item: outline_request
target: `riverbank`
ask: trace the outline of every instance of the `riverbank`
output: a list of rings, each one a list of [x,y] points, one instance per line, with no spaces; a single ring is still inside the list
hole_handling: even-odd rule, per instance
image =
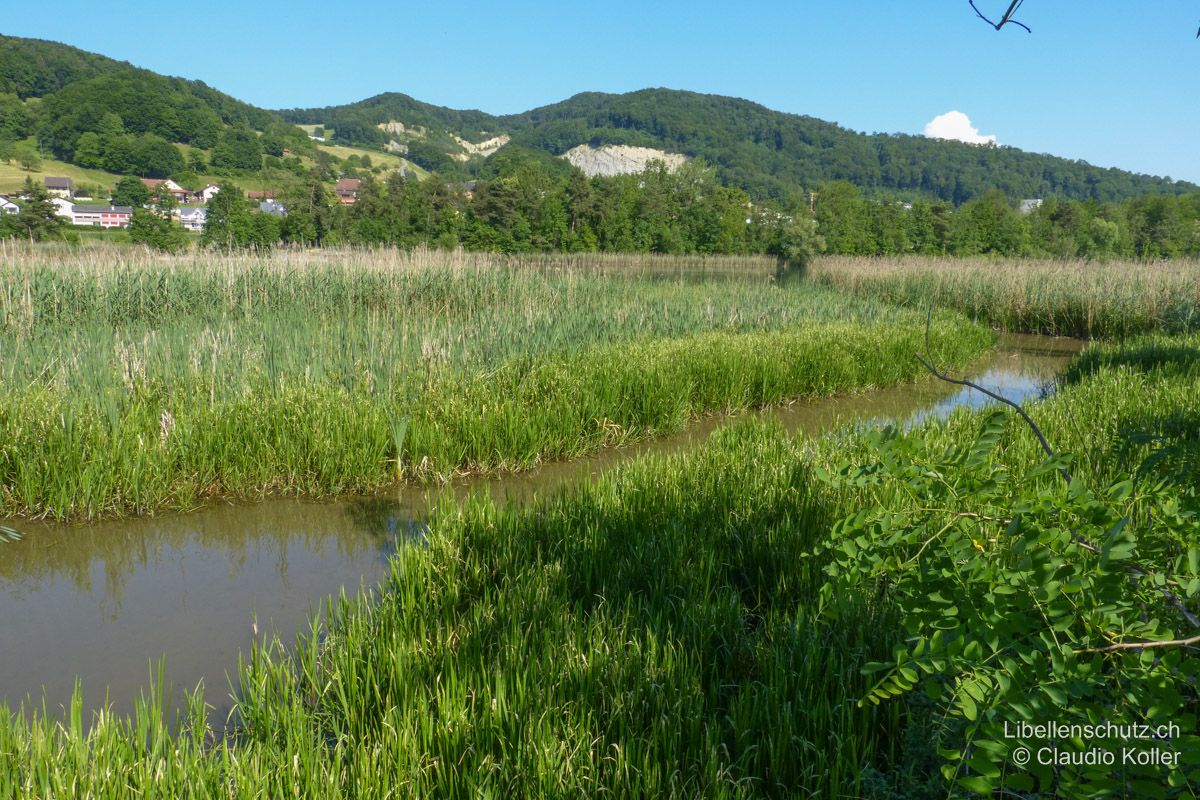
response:
[[[100,717],[85,738],[78,724],[20,717],[0,722],[0,787],[46,795],[84,786],[199,794],[228,790],[328,797],[395,790],[451,797],[489,792],[535,798],[577,793],[680,797],[760,797],[804,792],[858,796],[916,796],[924,784],[946,791],[935,769],[939,757],[922,737],[931,717],[916,700],[862,705],[876,681],[863,667],[891,660],[904,635],[902,621],[868,589],[826,597],[828,555],[819,555],[836,520],[859,512],[918,512],[923,501],[888,486],[889,505],[863,507],[862,491],[830,486],[819,474],[868,466],[877,458],[871,432],[850,430],[812,442],[767,424],[742,424],[724,429],[693,454],[647,457],[522,509],[477,498],[440,507],[421,546],[398,549],[382,592],[340,604],[317,633],[291,648],[256,649],[241,674],[238,735],[214,740],[199,706],[177,734],[167,734],[161,706],[149,701],[132,719]],[[1085,355],[1055,397],[1032,406],[1032,415],[1056,446],[1103,451],[1100,460],[1081,453],[1071,465],[1077,479],[1097,485],[1139,463],[1144,453],[1120,449],[1123,427],[1146,416],[1194,413],[1198,402],[1194,361],[1165,366],[1158,344],[1138,343]],[[904,433],[912,454],[945,453],[978,435],[987,413],[962,411]],[[1014,475],[1030,471],[1044,458],[1027,431],[1015,422],[999,436],[995,459]],[[1165,677],[1161,671],[1132,684],[1082,683],[1072,689],[1075,707],[1102,714],[1106,698],[1120,698]]]

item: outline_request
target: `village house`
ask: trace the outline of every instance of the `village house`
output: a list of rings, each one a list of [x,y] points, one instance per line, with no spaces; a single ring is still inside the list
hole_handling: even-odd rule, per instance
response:
[[[73,183],[72,179],[67,177],[56,177],[48,176],[44,178],[45,188],[50,195],[68,199],[72,198],[74,194]]]
[[[274,200],[265,200],[259,204],[259,212],[280,217],[286,216],[286,209],[282,204]]]
[[[202,231],[206,222],[207,214],[207,210],[204,208],[183,207],[178,210],[180,225],[186,230],[193,231]]]
[[[275,193],[272,191],[248,191],[246,194],[247,200],[261,202],[275,199]]]
[[[73,225],[108,228],[121,227],[128,227],[131,220],[133,209],[127,206],[73,205],[71,209],[71,219]]]
[[[170,194],[176,201],[181,203],[186,202],[190,199],[191,193],[170,179],[153,179],[141,178],[142,181],[150,192],[152,200],[157,200],[164,191]]]
[[[357,179],[342,178],[335,184],[335,193],[338,198],[338,202],[343,205],[352,205],[356,202],[361,181]]]
[[[211,184],[205,187],[194,195],[196,200],[206,205],[219,191],[219,187]]]
[[[72,210],[74,206],[73,201],[60,197],[54,197],[49,201],[55,208],[55,214],[70,221],[74,220]]]
[[[0,213],[12,214],[16,214],[20,212],[20,206],[8,197],[0,194]]]

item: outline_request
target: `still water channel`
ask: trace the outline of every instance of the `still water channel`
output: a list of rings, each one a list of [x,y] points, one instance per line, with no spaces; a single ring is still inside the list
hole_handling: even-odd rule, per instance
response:
[[[422,519],[434,493],[403,488],[384,495],[322,503],[283,499],[240,505],[214,504],[192,514],[128,520],[84,526],[12,523],[26,534],[21,542],[0,544],[0,703],[13,708],[28,698],[53,713],[69,701],[77,676],[82,684],[85,709],[109,704],[118,712],[129,712],[149,680],[151,665],[163,662],[175,702],[202,681],[214,724],[221,725],[231,705],[230,692],[240,653],[246,653],[254,641],[274,632],[288,642],[307,627],[313,611],[329,596],[376,586],[386,574],[388,559],[395,549],[423,536]],[[789,429],[814,434],[842,422],[909,421],[947,414],[958,406],[983,404],[980,394],[926,378],[915,383],[855,396],[803,403],[756,413],[776,419]],[[729,417],[704,418],[678,435],[498,479],[477,479],[439,490],[460,493],[485,490],[498,500],[522,501],[568,482],[584,479],[646,452],[677,452],[699,445]],[[998,350],[966,375],[1015,401],[1039,396],[1083,345],[1075,340],[1006,336]]]

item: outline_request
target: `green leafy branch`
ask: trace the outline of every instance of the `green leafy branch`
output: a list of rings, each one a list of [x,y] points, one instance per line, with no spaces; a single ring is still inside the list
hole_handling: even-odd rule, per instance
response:
[[[860,510],[839,521],[818,551],[828,579],[821,592],[822,607],[856,594],[895,609],[906,637],[889,662],[867,664],[864,671],[880,676],[861,704],[893,702],[921,688],[940,710],[935,734],[946,780],[971,791],[1088,796],[1118,786],[1150,796],[1168,795],[1200,777],[1200,737],[1195,737],[1200,669],[1194,656],[1200,641],[1194,606],[1200,586],[1200,513],[1169,480],[1146,481],[1142,470],[1093,490],[1071,475],[1071,457],[1055,452],[1031,418],[1018,406],[965,380],[950,381],[982,390],[1016,410],[1037,436],[1047,457],[1030,469],[1013,472],[999,457],[1009,418],[1001,408],[984,414],[972,440],[938,448],[927,433],[887,429],[866,434],[869,457],[863,464],[849,461],[819,475],[835,489],[854,496]],[[1107,765],[1015,765],[1007,758],[1017,742],[1003,734],[1009,722],[1177,722],[1188,735],[1169,744],[1177,752],[1190,754],[1178,769],[1140,763],[1114,777]],[[1079,751],[1087,742],[1062,741],[1054,746]],[[919,358],[938,376],[947,378],[927,355]]]

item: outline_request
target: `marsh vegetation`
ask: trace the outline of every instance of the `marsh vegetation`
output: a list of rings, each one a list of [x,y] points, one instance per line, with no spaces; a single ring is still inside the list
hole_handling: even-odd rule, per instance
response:
[[[6,431],[38,423],[19,450],[5,449],[6,469],[82,449],[71,479],[33,480],[10,508],[31,513],[96,513],[124,507],[130,486],[151,486],[144,507],[193,502],[204,490],[337,492],[418,472],[508,468],[668,430],[694,414],[899,382],[916,375],[913,351],[924,350],[921,286],[945,306],[931,325],[931,354],[943,364],[964,364],[991,344],[991,334],[959,311],[1000,328],[1103,334],[1029,413],[1059,452],[1049,460],[1021,422],[974,409],[891,433],[848,427],[813,440],[758,421],[727,426],[696,452],[643,458],[520,507],[478,497],[437,507],[423,546],[400,548],[379,591],[328,607],[309,636],[253,650],[241,669],[234,730],[212,730],[199,695],[174,729],[160,694],[151,693],[132,717],[30,711],[0,719],[0,792],[189,795],[411,796],[922,797],[1001,789],[1022,796],[1086,796],[1109,792],[1186,796],[1195,777],[1196,671],[1186,643],[1200,577],[1199,340],[1193,331],[1195,276],[1137,267],[1136,278],[1084,280],[1086,264],[1049,278],[1032,268],[946,265],[946,277],[905,265],[817,264],[811,283],[794,288],[740,280],[711,281],[514,268],[481,261],[410,268],[397,256],[329,263],[276,259],[108,265],[98,270],[13,265],[4,287],[5,355]],[[1178,722],[1184,767],[1014,769],[995,729],[1005,720]],[[131,384],[111,340],[115,328],[144,365]],[[86,390],[54,363],[67,349],[73,343]],[[138,453],[123,473],[103,465],[100,453]],[[146,298],[109,318],[106,297]],[[95,403],[104,393],[123,398],[114,415]],[[175,427],[160,441],[161,409],[168,409]]]

